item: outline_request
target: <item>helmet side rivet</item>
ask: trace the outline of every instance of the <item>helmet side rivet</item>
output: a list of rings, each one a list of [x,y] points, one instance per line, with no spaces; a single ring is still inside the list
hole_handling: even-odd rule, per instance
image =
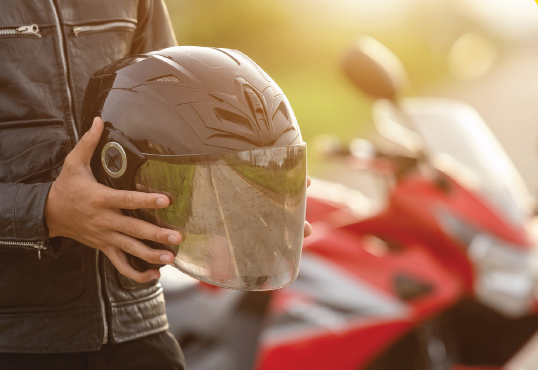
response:
[[[118,178],[122,176],[125,172],[127,165],[127,157],[125,152],[123,148],[119,143],[113,142],[108,142],[103,148],[101,154],[101,160],[103,167],[105,171],[110,177],[114,178]]]

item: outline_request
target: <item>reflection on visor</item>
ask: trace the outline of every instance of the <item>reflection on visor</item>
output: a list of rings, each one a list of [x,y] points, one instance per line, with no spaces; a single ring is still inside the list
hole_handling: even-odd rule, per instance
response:
[[[167,156],[147,155],[148,161],[142,165],[136,176],[137,186],[168,194],[172,204],[166,209],[138,210],[136,216],[162,227],[174,229],[182,233],[183,241],[179,246],[166,245],[176,254],[174,266],[183,272],[197,279],[222,287],[243,290],[269,290],[283,287],[294,281],[298,272],[302,245],[306,203],[306,144],[215,155],[180,156]]]

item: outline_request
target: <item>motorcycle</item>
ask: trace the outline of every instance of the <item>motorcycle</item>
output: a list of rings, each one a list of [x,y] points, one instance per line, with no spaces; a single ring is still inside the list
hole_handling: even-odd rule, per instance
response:
[[[271,292],[238,292],[198,284],[178,285],[176,280],[162,276],[171,330],[181,343],[190,369],[248,369],[267,370],[328,369],[349,370],[408,369],[413,370],[500,369],[538,329],[538,307],[536,293],[537,263],[533,221],[530,215],[532,200],[513,164],[476,111],[461,102],[427,98],[397,99],[399,87],[405,78],[396,56],[374,40],[364,38],[347,56],[343,67],[353,83],[376,100],[372,109],[375,127],[386,143],[375,145],[364,140],[353,142],[349,150],[334,150],[333,155],[344,155],[352,167],[366,169],[382,177],[388,190],[385,205],[380,208],[361,193],[338,184],[315,180],[308,193],[307,220],[313,225],[314,235],[304,241],[299,277],[291,286]]]

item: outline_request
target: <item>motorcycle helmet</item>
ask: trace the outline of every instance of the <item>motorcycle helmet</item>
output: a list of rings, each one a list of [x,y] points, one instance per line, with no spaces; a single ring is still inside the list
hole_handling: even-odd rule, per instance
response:
[[[92,171],[99,182],[116,189],[163,193],[169,197],[170,205],[165,209],[122,210],[125,214],[181,233],[183,240],[179,246],[166,245],[144,240],[149,247],[171,250],[175,255],[173,266],[196,279],[225,288],[244,290],[269,290],[283,287],[294,281],[298,273],[302,245],[306,203],[306,147],[292,109],[283,92],[273,80],[247,56],[236,50],[183,46],[123,58],[97,71],[90,79],[84,98],[82,114],[82,130],[88,130],[95,116],[102,117],[106,127],[92,159]],[[131,265],[141,272],[151,266],[137,257],[129,256]]]

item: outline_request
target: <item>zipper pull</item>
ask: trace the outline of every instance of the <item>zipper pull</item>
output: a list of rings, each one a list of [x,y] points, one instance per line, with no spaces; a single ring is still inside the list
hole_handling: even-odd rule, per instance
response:
[[[41,249],[44,249],[44,244],[43,242],[39,242],[35,244],[34,247],[38,249],[38,259],[41,259]]]
[[[40,37],[42,36],[39,33],[39,27],[35,24],[31,24],[33,25],[22,26],[18,28],[17,29],[17,33],[23,35],[32,35]]]
[[[73,32],[75,36],[79,36],[78,35],[80,32],[81,31],[81,27],[79,26],[74,26],[73,28]]]

